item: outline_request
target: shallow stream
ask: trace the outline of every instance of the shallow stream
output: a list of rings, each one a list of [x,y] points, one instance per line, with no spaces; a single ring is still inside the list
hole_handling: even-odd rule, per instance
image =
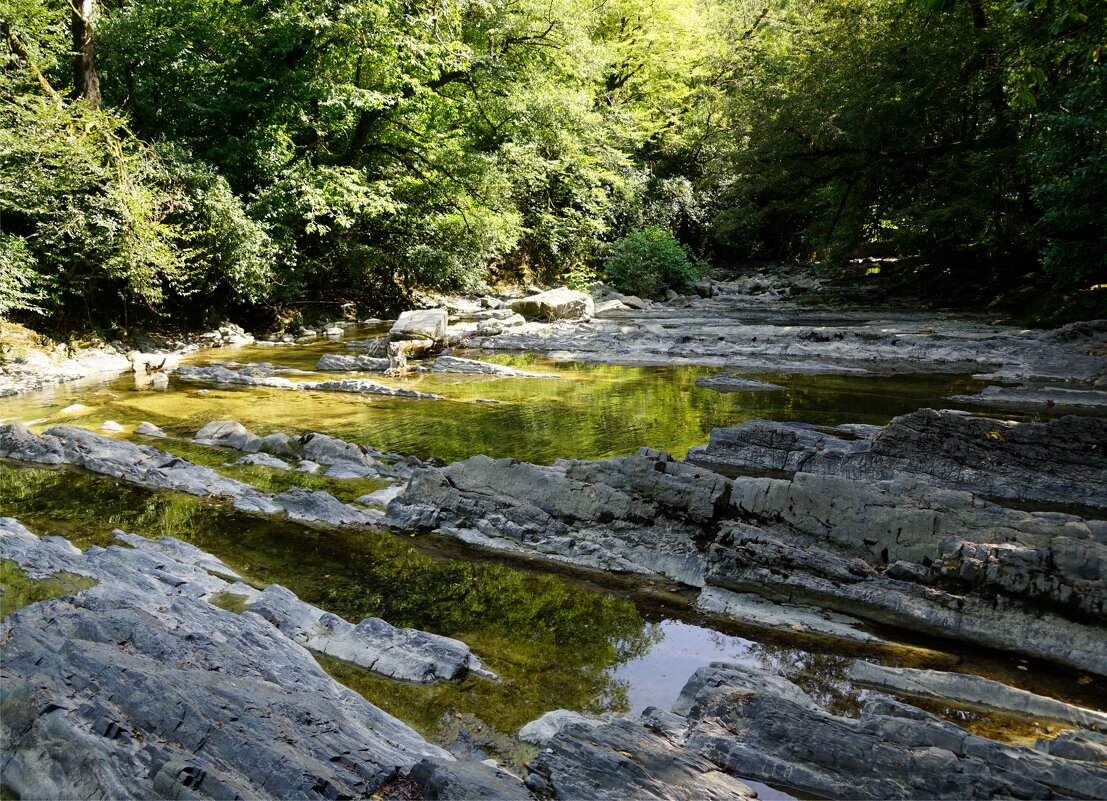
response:
[[[458,685],[414,686],[375,677],[345,664],[323,662],[332,675],[457,754],[524,764],[529,752],[512,737],[521,725],[554,708],[594,713],[639,711],[647,706],[669,707],[695,668],[720,659],[777,670],[841,714],[854,714],[872,693],[853,687],[845,677],[851,659],[860,656],[891,664],[975,672],[1088,706],[1104,706],[1102,687],[1079,675],[1012,657],[896,633],[904,647],[852,646],[807,635],[746,628],[692,611],[690,594],[672,585],[553,567],[536,561],[506,559],[433,536],[403,537],[388,533],[326,530],[238,513],[217,502],[126,485],[68,469],[32,469],[0,464],[0,515],[13,516],[39,534],[61,534],[80,546],[109,543],[113,527],[149,536],[173,535],[213,553],[258,585],[278,581],[308,601],[355,621],[368,616],[459,638],[504,679],[498,684],[471,678]],[[948,395],[980,391],[982,383],[951,375],[752,376],[787,387],[785,391],[724,394],[696,387],[695,378],[718,370],[696,367],[652,368],[553,363],[529,356],[480,357],[561,376],[553,380],[428,374],[397,381],[366,373],[373,380],[444,395],[447,400],[429,401],[255,388],[217,388],[173,379],[162,391],[127,376],[82,382],[0,401],[0,420],[29,422],[38,430],[61,421],[94,429],[109,418],[123,425],[125,438],[144,419],[183,439],[151,443],[270,490],[307,482],[349,501],[380,484],[331,480],[258,468],[222,467],[234,454],[185,442],[203,423],[235,418],[257,433],[319,431],[387,451],[456,460],[480,453],[544,463],[560,458],[597,458],[629,454],[644,444],[682,457],[689,446],[706,442],[711,428],[761,418],[829,424],[856,422],[879,424],[923,406],[949,408]],[[263,362],[310,370],[321,353],[343,351],[339,342],[205,351],[190,361]],[[1049,726],[973,711],[927,707],[981,733],[1017,742],[1054,730]]]

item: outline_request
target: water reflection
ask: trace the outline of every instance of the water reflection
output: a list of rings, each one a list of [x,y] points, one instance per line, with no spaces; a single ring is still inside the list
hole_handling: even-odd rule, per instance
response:
[[[644,444],[682,456],[690,446],[705,443],[713,427],[734,425],[757,417],[827,424],[854,422],[882,424],[894,416],[925,406],[949,407],[948,395],[977,392],[984,384],[950,375],[874,376],[832,376],[756,375],[760,379],[786,386],[786,391],[724,394],[696,387],[695,379],[718,370],[694,366],[646,367],[553,363],[535,356],[492,354],[481,358],[560,375],[561,379],[519,379],[427,373],[404,379],[387,379],[377,374],[360,374],[378,382],[444,395],[447,401],[418,401],[336,393],[205,386],[172,379],[162,391],[136,386],[133,376],[72,384],[4,400],[0,418],[64,422],[96,428],[108,418],[129,427],[147,419],[171,432],[189,436],[212,419],[238,419],[259,433],[321,431],[393,452],[433,456],[450,462],[479,453],[547,464],[559,458],[598,458],[632,453]],[[252,347],[205,352],[192,358],[198,363],[231,358],[239,362],[275,362],[300,369],[311,369],[320,354],[343,349],[339,342],[290,347]],[[79,401],[89,409],[61,415],[61,410]]]

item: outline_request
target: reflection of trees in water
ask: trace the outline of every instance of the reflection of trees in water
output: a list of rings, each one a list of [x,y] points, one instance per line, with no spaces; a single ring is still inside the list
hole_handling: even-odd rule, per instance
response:
[[[377,679],[351,668],[342,679],[398,716],[428,731],[443,713],[455,710],[474,713],[498,731],[511,732],[542,713],[558,707],[599,712],[627,710],[627,685],[611,676],[615,667],[645,654],[664,636],[659,626],[645,624],[632,602],[571,586],[556,576],[536,574],[495,563],[432,559],[393,535],[374,532],[321,531],[279,521],[239,514],[221,505],[183,494],[153,491],[71,471],[4,469],[0,514],[16,516],[38,533],[63,535],[81,545],[112,543],[111,529],[119,528],[150,537],[173,536],[207,550],[257,581],[281,583],[306,600],[352,620],[378,616],[396,625],[422,628],[462,639],[505,680],[499,685],[473,680],[461,686],[415,687]]]
[[[765,643],[750,643],[749,654],[761,669],[780,675],[797,685],[815,701],[834,714],[853,716],[859,715],[863,704],[848,678],[848,670],[853,661],[852,657],[815,653],[799,649]]]

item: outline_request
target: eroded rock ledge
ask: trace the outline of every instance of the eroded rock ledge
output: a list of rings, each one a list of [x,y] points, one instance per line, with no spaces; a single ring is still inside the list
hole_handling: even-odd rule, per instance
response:
[[[446,467],[415,470],[405,492],[390,502],[386,523],[411,532],[435,530],[474,545],[596,569],[666,577],[694,587],[709,587],[700,608],[760,624],[793,627],[864,640],[858,622],[795,606],[815,607],[844,615],[1040,657],[1101,674],[1107,669],[1107,522],[1052,512],[1028,512],[999,506],[966,491],[941,486],[944,477],[975,486],[1014,487],[1016,473],[1007,460],[1021,457],[1021,471],[1057,452],[1056,463],[1036,478],[1040,498],[1107,497],[1090,431],[1100,423],[1067,418],[1050,424],[1001,425],[1015,444],[983,437],[966,458],[974,467],[955,472],[927,469],[935,463],[951,466],[956,457],[935,447],[913,459],[906,445],[884,464],[868,457],[858,464],[880,466],[886,479],[799,472],[790,479],[725,477],[645,448],[638,455],[596,462],[560,461],[549,467],[478,456]],[[831,448],[809,443],[813,458],[840,465],[858,442],[842,439]],[[958,425],[986,427],[996,422],[956,416]],[[1084,433],[1074,444],[1059,440],[1069,430]],[[943,416],[928,412],[906,417],[943,420]],[[936,444],[940,432],[931,430],[923,439]]]
[[[174,539],[153,540],[117,532],[121,545],[80,551],[59,537],[38,538],[10,518],[0,519],[0,558],[13,560],[36,579],[62,570],[93,578],[96,585],[77,594],[31,604],[6,618],[0,628],[3,668],[0,744],[4,753],[3,782],[25,798],[366,798],[425,759],[447,764],[453,759],[405,725],[331,679],[304,649],[267,618],[274,612],[233,614],[210,603],[214,595],[234,590],[234,572],[213,557]],[[406,634],[406,664],[417,668],[428,659],[427,648]],[[498,786],[499,773],[477,764],[486,786]],[[391,654],[392,675],[400,675],[401,655]],[[286,598],[285,609],[314,609]]]
[[[864,799],[1098,798],[1107,793],[1107,768],[1093,760],[1082,761],[1078,745],[1065,757],[1051,751],[1064,751],[1068,741],[1045,741],[1032,748],[1004,745],[976,735],[911,706],[888,698],[869,701],[858,720],[831,715],[792,683],[773,674],[722,662],[698,670],[689,680],[670,713],[651,707],[638,718],[607,722],[567,720],[543,741],[544,749],[531,763],[526,783],[533,790],[551,798],[682,799],[750,797],[748,788],[733,776],[782,785],[829,798]]]

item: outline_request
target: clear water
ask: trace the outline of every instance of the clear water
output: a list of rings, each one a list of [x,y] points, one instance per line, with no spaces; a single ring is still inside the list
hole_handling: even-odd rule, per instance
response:
[[[749,630],[692,612],[687,594],[673,586],[554,568],[536,561],[508,560],[431,536],[410,538],[379,532],[330,531],[240,514],[211,501],[124,485],[71,470],[28,469],[0,465],[0,514],[14,516],[40,534],[62,534],[81,546],[107,542],[114,527],[149,536],[174,535],[213,553],[258,584],[281,582],[305,599],[354,621],[373,616],[462,639],[504,680],[498,684],[470,678],[459,685],[413,686],[375,677],[353,667],[323,660],[327,670],[372,701],[463,756],[494,756],[522,766],[529,752],[512,738],[521,725],[554,708],[592,713],[637,712],[648,705],[669,708],[692,671],[716,659],[781,671],[837,713],[856,714],[867,695],[844,679],[850,659],[861,656],[887,663],[978,672],[1087,705],[1103,705],[1102,688],[1046,666],[931,642],[901,649],[849,646],[799,634]],[[247,388],[215,388],[172,379],[166,391],[137,385],[133,376],[87,381],[0,401],[0,419],[33,422],[38,429],[60,421],[95,428],[108,418],[125,426],[124,437],[143,419],[184,437],[214,419],[237,419],[258,433],[320,431],[388,451],[456,460],[478,453],[548,463],[557,458],[598,458],[631,453],[644,444],[682,456],[689,446],[706,442],[711,429],[760,417],[830,424],[861,422],[878,424],[922,406],[950,407],[950,394],[979,391],[980,383],[959,376],[755,376],[787,387],[783,392],[721,394],[695,387],[694,380],[716,370],[696,367],[641,368],[551,363],[539,358],[497,355],[488,359],[562,376],[557,379],[516,379],[425,374],[401,380],[365,377],[447,396],[442,402]],[[270,362],[309,370],[322,352],[342,351],[341,343],[322,342],[308,346],[239,348],[205,352],[194,361]],[[1015,741],[1046,734],[1050,727],[977,713],[935,708],[937,712],[983,732]],[[221,465],[230,453],[176,442],[171,448],[202,464]],[[271,490],[287,478],[261,468],[233,474]],[[353,498],[368,487],[322,487]],[[89,409],[62,413],[75,402]]]

